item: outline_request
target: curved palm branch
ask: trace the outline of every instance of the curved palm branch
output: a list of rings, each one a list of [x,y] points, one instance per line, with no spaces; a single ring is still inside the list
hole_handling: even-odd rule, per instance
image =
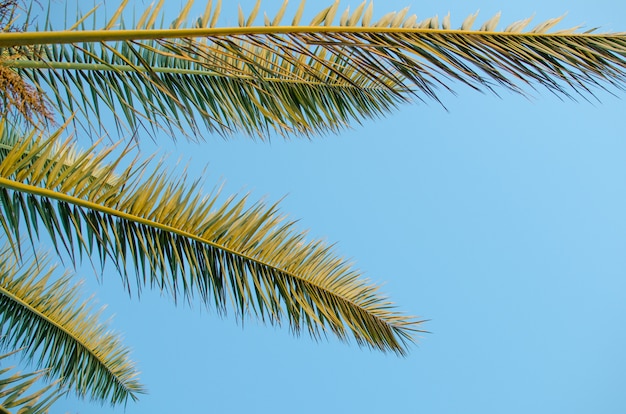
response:
[[[57,106],[68,111],[80,110],[97,115],[103,107],[120,112],[133,129],[140,122],[180,129],[189,124],[200,134],[195,117],[202,119],[210,131],[226,134],[237,131],[266,137],[270,132],[305,135],[336,130],[350,121],[379,116],[412,97],[439,99],[439,88],[451,91],[451,83],[456,81],[476,89],[493,91],[496,85],[520,93],[526,93],[525,85],[542,85],[554,93],[570,97],[593,95],[592,87],[624,87],[626,78],[626,34],[610,34],[576,33],[575,28],[547,34],[561,19],[550,19],[523,33],[531,19],[513,23],[502,31],[496,31],[499,15],[487,21],[477,30],[471,29],[477,15],[470,15],[458,30],[452,30],[449,15],[439,23],[437,16],[420,22],[405,9],[387,14],[377,21],[372,21],[373,5],[364,2],[351,13],[348,9],[338,18],[338,2],[323,10],[307,25],[300,25],[303,2],[290,25],[280,26],[287,1],[273,20],[265,16],[265,27],[253,26],[259,7],[259,2],[247,18],[241,13],[238,28],[215,28],[220,9],[219,1],[214,10],[209,0],[205,14],[190,28],[183,28],[191,1],[169,29],[153,28],[162,2],[146,11],[133,30],[111,30],[120,24],[125,1],[104,30],[84,30],[83,19],[65,32],[0,33],[1,64],[30,79],[37,88],[53,90]]]
[[[205,303],[224,313],[230,303],[240,317],[252,313],[271,323],[280,323],[286,316],[294,332],[308,331],[315,339],[330,331],[343,340],[351,334],[359,344],[403,354],[419,322],[395,311],[391,303],[343,259],[337,256],[321,241],[310,242],[279,214],[276,205],[268,206],[258,203],[246,208],[246,198],[231,199],[219,206],[216,196],[198,195],[198,181],[188,185],[183,178],[174,180],[160,167],[150,174],[135,161],[117,175],[114,170],[121,157],[107,164],[102,153],[77,153],[69,142],[58,144],[58,136],[46,140],[35,137],[16,145],[2,157],[0,164],[0,210],[6,227],[19,238],[20,226],[26,226],[30,235],[46,230],[57,244],[63,244],[70,251],[99,255],[102,261],[111,260],[119,269],[129,289],[133,286],[139,291],[147,284],[189,301],[196,295]],[[127,271],[130,266],[137,277],[133,283]]]
[[[49,370],[44,370],[23,374],[21,373],[9,374],[13,367],[0,368],[0,413],[5,414],[10,414],[9,409],[18,409],[17,413],[24,414],[47,414],[49,409],[58,398],[65,394],[58,380],[34,391],[30,392],[30,388],[44,378],[47,374]],[[0,355],[0,361],[1,361],[17,353],[18,351],[12,352]]]
[[[66,149],[65,158],[56,160],[51,153],[55,148],[52,146],[42,153],[32,152],[30,150],[33,142],[37,140],[41,132],[37,129],[32,130],[26,134],[20,133],[18,129],[4,118],[0,120],[0,158],[3,158],[17,146],[25,153],[30,153],[32,157],[47,162],[54,163],[59,172],[65,172],[68,168],[72,168],[75,163],[80,161],[84,154],[79,154],[71,148]],[[90,182],[100,182],[105,188],[109,189],[116,184],[119,185],[114,176],[108,176],[107,174],[95,169],[92,173],[93,174],[85,179]],[[21,243],[17,239],[13,239],[5,217],[0,214],[0,222],[15,254],[21,257]],[[58,141],[67,124],[67,121],[66,124],[51,135],[50,140]],[[112,147],[99,154],[100,155],[96,158],[100,160],[106,157],[115,147]],[[59,252],[59,247],[53,237],[55,249]],[[14,228],[18,228],[17,222],[13,223]],[[127,148],[122,154],[126,154],[129,148]],[[36,164],[32,164],[32,168],[36,168]],[[35,220],[32,225],[37,225]]]
[[[126,402],[130,398],[136,401],[138,393],[145,392],[137,379],[137,371],[128,357],[129,351],[122,346],[118,335],[109,331],[108,325],[98,322],[102,309],[95,311],[89,304],[90,300],[79,302],[79,291],[70,274],[59,278],[53,275],[53,269],[44,272],[40,267],[46,263],[39,260],[24,264],[16,262],[13,255],[6,250],[0,253],[0,324],[1,330],[0,345],[6,349],[23,348],[26,357],[40,368],[47,368],[46,375],[58,378],[62,387],[75,391],[80,396],[117,404]]]

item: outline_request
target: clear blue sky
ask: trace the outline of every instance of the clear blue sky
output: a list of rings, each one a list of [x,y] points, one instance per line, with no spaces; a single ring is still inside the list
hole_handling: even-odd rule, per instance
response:
[[[433,333],[423,335],[406,358],[380,354],[332,339],[317,343],[307,337],[293,338],[286,328],[267,327],[248,320],[243,328],[231,318],[222,319],[200,308],[175,307],[170,300],[151,293],[138,300],[126,297],[115,273],[107,274],[102,285],[86,270],[86,292],[94,291],[115,317],[112,326],[123,333],[150,393],[124,410],[66,400],[56,406],[72,413],[151,413],[170,412],[257,413],[366,413],[493,414],[589,413],[618,414],[626,412],[626,126],[626,92],[616,90],[617,97],[598,91],[601,103],[563,101],[540,89],[529,99],[502,91],[500,98],[459,87],[459,96],[442,94],[448,112],[435,103],[403,106],[398,112],[334,136],[284,142],[277,138],[267,145],[238,136],[229,141],[210,135],[203,145],[161,142],[173,161],[190,159],[190,171],[200,174],[206,165],[206,190],[224,182],[224,192],[249,192],[273,202],[286,195],[281,210],[300,220],[300,227],[333,243],[374,281],[384,283],[384,291],[405,311],[430,320],[425,327]],[[452,13],[453,27],[480,8],[479,24],[502,10],[501,27],[535,14],[537,22],[569,12],[562,27],[584,24],[585,29],[598,26],[607,31],[626,31],[626,3],[620,0],[572,1],[378,1],[375,8],[377,16],[408,6],[421,18]],[[224,3],[221,25],[236,24],[237,2]],[[273,14],[282,2],[266,0],[262,8]],[[308,1],[309,15],[320,10],[327,2]],[[172,16],[180,7],[179,1],[168,1]],[[149,2],[135,1],[139,13]],[[112,11],[117,2],[109,1],[106,7]],[[197,1],[196,15],[205,5]],[[253,2],[242,2],[248,12]],[[361,1],[342,2],[355,7]]]

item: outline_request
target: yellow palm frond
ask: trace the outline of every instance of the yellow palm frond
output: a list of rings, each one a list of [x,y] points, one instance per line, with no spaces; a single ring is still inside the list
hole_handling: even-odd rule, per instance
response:
[[[170,29],[153,29],[159,5],[147,9],[136,30],[112,29],[120,26],[118,21],[109,21],[106,30],[49,31],[0,34],[0,44],[4,57],[1,64],[14,70],[40,88],[51,90],[58,107],[95,114],[107,107],[134,127],[140,122],[179,129],[190,124],[201,135],[196,119],[202,119],[209,131],[226,134],[239,131],[264,137],[271,133],[304,135],[337,130],[352,121],[383,115],[411,98],[440,100],[440,89],[452,90],[455,84],[464,84],[476,89],[495,91],[498,86],[523,94],[539,85],[557,94],[572,97],[593,95],[593,87],[624,87],[626,76],[626,34],[579,33],[572,29],[548,33],[561,19],[551,19],[526,32],[521,31],[530,21],[515,22],[498,32],[499,15],[486,21],[478,30],[471,29],[477,15],[472,15],[456,30],[451,29],[450,17],[420,21],[405,10],[388,14],[373,22],[371,3],[340,14],[335,5],[323,10],[307,25],[298,25],[301,7],[292,25],[282,26],[284,8],[274,19],[265,19],[266,26],[253,26],[258,8],[240,18],[241,27],[215,28],[220,9],[210,7],[192,27],[183,27],[183,14]]]
[[[134,400],[144,391],[137,379],[137,371],[128,357],[129,351],[122,346],[118,335],[110,331],[108,325],[98,322],[102,309],[95,311],[88,300],[80,303],[78,286],[73,284],[71,275],[56,277],[52,268],[46,271],[41,268],[48,262],[41,257],[28,263],[19,262],[5,249],[0,255],[0,345],[5,349],[23,348],[23,353],[26,358],[45,370],[47,376],[58,379],[61,387],[72,391],[80,396],[114,404],[125,403],[129,398]]]
[[[25,226],[31,237],[45,230],[58,245],[63,245],[70,251],[99,255],[102,261],[111,260],[120,271],[129,289],[156,288],[187,300],[197,297],[221,313],[232,307],[238,316],[253,314],[265,321],[278,324],[286,320],[294,332],[308,331],[315,339],[330,332],[342,339],[354,338],[359,344],[382,350],[403,354],[420,322],[398,312],[384,296],[326,244],[318,240],[310,241],[279,213],[276,205],[257,203],[248,206],[247,197],[233,198],[223,203],[218,202],[218,195],[204,196],[198,190],[199,182],[188,183],[184,178],[174,179],[162,167],[149,174],[144,166],[134,162],[117,174],[114,166],[125,163],[119,158],[110,163],[90,151],[79,156],[70,143],[57,144],[57,134],[47,139],[33,137],[26,143],[16,143],[11,151],[0,155],[0,212],[6,227],[17,237]],[[129,275],[129,269],[135,273],[135,280]]]
[[[13,369],[13,367],[0,368],[0,413],[10,413],[9,409],[18,409],[17,413],[22,414],[47,414],[49,409],[57,399],[64,395],[65,393],[58,380],[39,388],[35,385],[47,375],[48,370],[42,370],[34,372],[9,374]],[[0,355],[0,361],[6,360],[19,352],[19,350]]]

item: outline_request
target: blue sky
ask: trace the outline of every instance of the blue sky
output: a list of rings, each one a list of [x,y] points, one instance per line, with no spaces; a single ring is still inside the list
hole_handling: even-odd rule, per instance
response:
[[[227,141],[208,135],[204,144],[171,143],[162,136],[159,147],[173,160],[190,160],[189,172],[205,173],[206,192],[223,182],[224,192],[247,193],[272,202],[285,197],[281,208],[313,236],[336,242],[338,251],[350,258],[406,312],[431,320],[424,326],[432,333],[422,335],[406,359],[377,353],[331,339],[317,343],[307,337],[293,338],[286,328],[267,327],[249,319],[242,328],[231,318],[222,319],[200,307],[178,307],[155,292],[129,300],[115,274],[106,274],[102,285],[86,270],[86,292],[93,292],[114,316],[112,327],[124,334],[150,393],[124,410],[65,399],[57,405],[65,411],[85,413],[124,412],[129,414],[162,412],[277,413],[418,413],[441,414],[474,413],[626,413],[626,329],[626,136],[624,91],[596,92],[602,103],[563,101],[540,88],[528,99],[502,90],[500,98],[458,86],[458,96],[441,94],[448,111],[435,103],[407,105],[384,119],[369,121],[337,135],[305,140],[255,142],[239,136]],[[408,6],[421,18],[451,13],[454,26],[480,8],[477,25],[502,10],[501,27],[535,14],[537,22],[568,13],[562,27],[581,24],[609,31],[626,31],[626,3],[617,0],[577,1],[440,1],[424,2],[389,0],[375,3],[377,16]],[[221,25],[236,24],[236,3],[224,2]],[[262,8],[272,15],[282,2],[267,0]],[[318,12],[326,3],[308,2],[308,14]],[[167,2],[173,15],[179,8],[179,1]],[[135,1],[140,12],[149,2]],[[144,143],[147,153],[154,151],[148,139]],[[254,2],[241,2],[247,12]],[[342,1],[342,8],[360,3]]]

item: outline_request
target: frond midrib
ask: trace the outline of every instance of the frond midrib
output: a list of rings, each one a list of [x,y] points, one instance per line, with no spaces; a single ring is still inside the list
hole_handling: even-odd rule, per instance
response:
[[[321,285],[292,272],[280,268],[217,243],[210,241],[188,232],[167,225],[92,202],[63,193],[58,192],[45,188],[30,185],[14,181],[0,177],[0,186],[18,191],[32,194],[43,197],[46,197],[76,205],[117,217],[133,222],[179,235],[202,243],[208,245],[225,252],[239,257],[264,267],[272,269],[286,276],[306,283],[322,291],[326,292],[357,309],[362,313],[368,315],[378,321],[385,325],[395,329],[407,329],[406,326],[396,324],[370,312],[367,309],[344,296],[331,291]]]
[[[453,35],[488,36],[529,37],[569,37],[576,36],[592,38],[621,37],[626,36],[626,32],[606,34],[596,33],[559,33],[487,31],[452,29],[433,29],[386,27],[341,26],[253,26],[251,27],[161,29],[109,30],[61,31],[5,33],[0,33],[0,47],[6,47],[32,45],[77,43],[86,42],[146,40],[207,37],[217,37],[243,35],[283,34],[322,33],[367,33],[378,34],[401,33]]]
[[[132,67],[128,65],[110,64],[58,62],[46,61],[38,61],[22,59],[18,60],[0,60],[0,65],[3,65],[14,68],[29,69],[50,69],[98,71],[127,72],[160,73],[173,74],[206,76],[230,78],[242,81],[252,81],[273,82],[283,84],[295,84],[315,86],[327,86],[356,89],[371,90],[388,90],[384,88],[371,87],[366,85],[360,85],[358,88],[349,83],[317,82],[307,80],[305,81],[279,77],[262,77],[239,74],[235,77],[220,72],[204,70],[160,67],[156,66],[149,69],[144,67]]]
[[[105,368],[106,372],[108,372],[111,378],[130,394],[132,390],[131,390],[126,387],[123,381],[121,381],[104,360],[96,354],[94,349],[92,349],[88,346],[72,332],[56,321],[49,318],[47,315],[33,307],[22,299],[6,289],[2,286],[0,286],[0,293],[1,293],[15,302],[18,303],[40,318],[47,321],[65,334],[81,345],[95,360],[99,362],[100,366]]]

